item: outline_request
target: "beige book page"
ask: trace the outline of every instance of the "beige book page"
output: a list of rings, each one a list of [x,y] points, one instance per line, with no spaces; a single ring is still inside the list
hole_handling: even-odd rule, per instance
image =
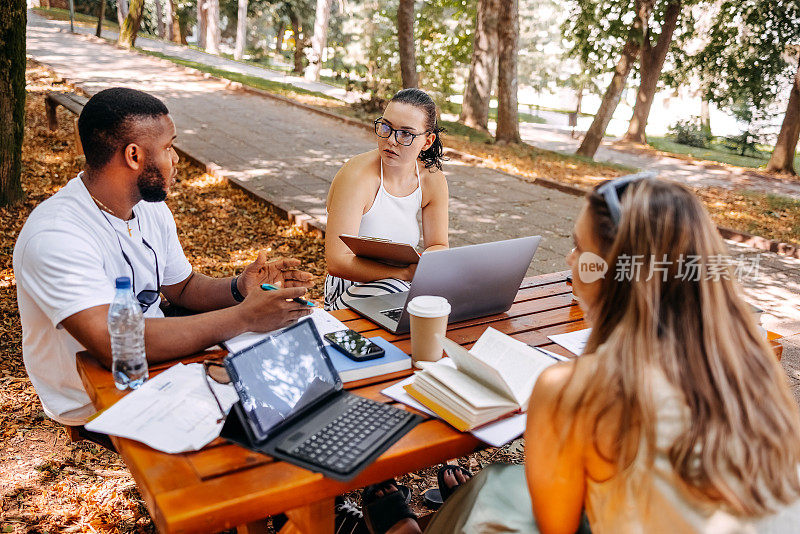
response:
[[[517,403],[493,391],[464,373],[449,366],[443,365],[434,365],[426,367],[422,374],[428,374],[460,397],[476,411],[497,407],[506,407],[513,408],[517,407]]]
[[[443,336],[437,336],[442,347],[455,364],[458,370],[484,385],[498,394],[508,399],[517,402],[514,392],[509,387],[509,386],[498,370],[475,356],[475,355],[451,340]]]
[[[549,366],[558,362],[519,341],[515,340],[509,336],[489,327],[481,336],[471,350],[471,355],[488,367],[494,369],[510,391],[523,410],[527,410],[527,404],[536,381],[541,373]]]

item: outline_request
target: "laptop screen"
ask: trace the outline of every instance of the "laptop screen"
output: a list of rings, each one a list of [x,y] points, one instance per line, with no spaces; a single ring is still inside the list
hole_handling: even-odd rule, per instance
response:
[[[324,355],[324,349],[314,325],[310,320],[305,320],[268,338],[262,342],[229,358],[228,365],[233,368],[234,384],[242,402],[242,406],[258,439],[266,437],[271,430],[303,409],[336,389],[337,378]]]

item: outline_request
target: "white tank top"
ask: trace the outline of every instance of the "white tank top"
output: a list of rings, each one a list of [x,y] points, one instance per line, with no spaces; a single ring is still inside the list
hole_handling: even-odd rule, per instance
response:
[[[669,462],[669,447],[690,422],[688,408],[684,402],[682,393],[668,382],[662,371],[652,369],[654,403],[656,407],[656,458],[652,469],[644,469],[641,457],[637,457],[631,478],[637,480],[618,493],[613,488],[612,481],[598,482],[587,479],[586,511],[593,534],[721,534],[782,534],[796,531],[800,526],[800,501],[787,505],[777,505],[775,514],[761,518],[740,518],[728,513],[720,507],[710,506],[683,490],[681,485]]]
[[[418,164],[415,165],[418,187],[409,195],[402,197],[396,197],[387,192],[384,186],[382,160],[380,166],[380,186],[370,209],[362,216],[359,231],[359,236],[366,237],[375,237],[408,244],[415,247],[420,243],[420,230],[417,217],[422,205],[422,195]]]

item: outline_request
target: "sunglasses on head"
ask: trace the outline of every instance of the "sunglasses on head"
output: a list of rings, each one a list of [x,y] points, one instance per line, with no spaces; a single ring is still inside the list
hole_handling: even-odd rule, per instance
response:
[[[656,178],[658,172],[652,171],[644,172],[625,176],[611,180],[600,186],[596,191],[604,199],[609,211],[610,216],[615,226],[618,226],[621,218],[621,204],[620,199],[629,185],[633,183],[637,183],[641,181]]]

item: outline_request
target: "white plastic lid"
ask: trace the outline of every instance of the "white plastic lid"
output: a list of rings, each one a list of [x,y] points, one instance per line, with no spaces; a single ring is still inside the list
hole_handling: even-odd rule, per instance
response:
[[[407,309],[408,313],[417,317],[428,318],[434,318],[449,315],[451,307],[446,298],[438,296],[417,296],[408,303]]]

